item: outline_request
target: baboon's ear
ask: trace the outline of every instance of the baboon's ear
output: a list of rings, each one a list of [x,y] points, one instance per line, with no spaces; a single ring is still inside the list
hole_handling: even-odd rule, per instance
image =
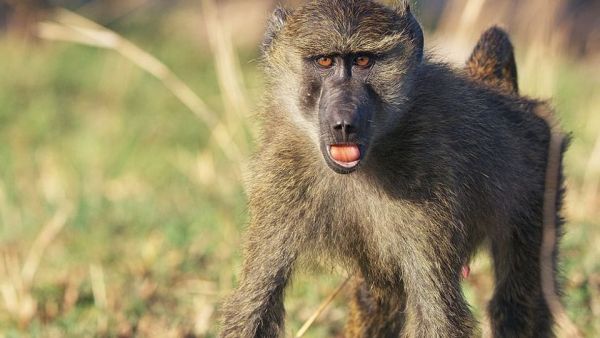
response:
[[[262,43],[261,47],[263,54],[266,54],[269,50],[274,40],[285,24],[289,15],[288,11],[282,7],[278,6],[274,11],[271,16],[268,22],[266,30]]]
[[[414,45],[415,50],[414,53],[416,58],[418,62],[421,62],[423,57],[424,41],[423,32],[420,25],[416,19],[411,12],[409,2],[408,0],[398,0],[395,5],[395,9],[401,18],[401,24],[405,27],[406,31]]]

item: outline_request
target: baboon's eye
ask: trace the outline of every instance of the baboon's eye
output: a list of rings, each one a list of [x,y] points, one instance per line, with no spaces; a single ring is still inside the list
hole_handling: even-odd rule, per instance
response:
[[[323,68],[330,68],[333,64],[333,59],[330,57],[322,56],[324,57],[319,57],[316,61],[319,66]]]
[[[360,67],[368,67],[371,65],[371,61],[370,57],[364,55],[360,55],[356,57],[354,61],[354,64]]]

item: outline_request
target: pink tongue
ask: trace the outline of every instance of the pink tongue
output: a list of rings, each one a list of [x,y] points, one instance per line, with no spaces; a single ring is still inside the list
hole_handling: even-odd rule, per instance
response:
[[[339,162],[348,163],[360,160],[360,151],[358,145],[354,144],[352,145],[332,145],[330,149],[330,153],[332,158]]]

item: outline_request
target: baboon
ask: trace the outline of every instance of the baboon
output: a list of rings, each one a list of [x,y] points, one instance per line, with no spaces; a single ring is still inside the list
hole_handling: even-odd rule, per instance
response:
[[[540,290],[540,253],[545,169],[551,128],[535,111],[543,102],[519,96],[516,81],[516,66],[497,52],[485,53],[496,44],[476,49],[465,69],[455,69],[424,54],[422,30],[404,0],[392,7],[368,0],[314,0],[291,11],[279,7],[272,13],[262,46],[266,84],[259,152],[253,157],[247,186],[251,219],[245,238],[245,257],[240,285],[222,306],[222,337],[277,337],[283,334],[284,316],[283,293],[296,265],[304,259],[319,257],[341,265],[356,276],[346,337],[469,337],[477,334],[476,323],[463,296],[460,284],[460,271],[480,246],[489,248],[494,262],[495,292],[488,308],[494,337],[552,337],[552,316]],[[514,69],[515,73],[475,71],[487,59],[496,61],[491,69]],[[562,195],[556,200],[559,211]]]

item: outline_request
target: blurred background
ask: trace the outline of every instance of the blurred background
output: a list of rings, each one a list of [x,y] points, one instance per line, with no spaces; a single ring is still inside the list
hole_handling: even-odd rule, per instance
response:
[[[247,158],[252,151],[263,81],[259,68],[257,47],[267,18],[276,2],[241,0],[0,0],[0,337],[215,337],[219,302],[236,283],[241,261],[240,239],[246,220],[243,180]],[[426,47],[461,67],[481,32],[494,23],[508,29],[514,41],[522,94],[551,99],[565,130],[573,133],[573,143],[565,158],[568,191],[565,212],[568,219],[561,254],[564,282],[563,299],[570,317],[588,338],[600,336],[600,90],[600,2],[593,0],[503,0],[419,0],[413,7],[426,32]],[[326,269],[298,274],[286,298],[288,324],[285,331],[291,336],[345,277],[345,272]],[[492,278],[488,256],[482,254],[472,263],[472,274],[463,287],[477,317],[485,323],[485,305],[491,294]],[[339,335],[344,324],[347,294],[343,291],[308,331],[305,337],[331,337]],[[299,1],[282,2],[292,7]]]

